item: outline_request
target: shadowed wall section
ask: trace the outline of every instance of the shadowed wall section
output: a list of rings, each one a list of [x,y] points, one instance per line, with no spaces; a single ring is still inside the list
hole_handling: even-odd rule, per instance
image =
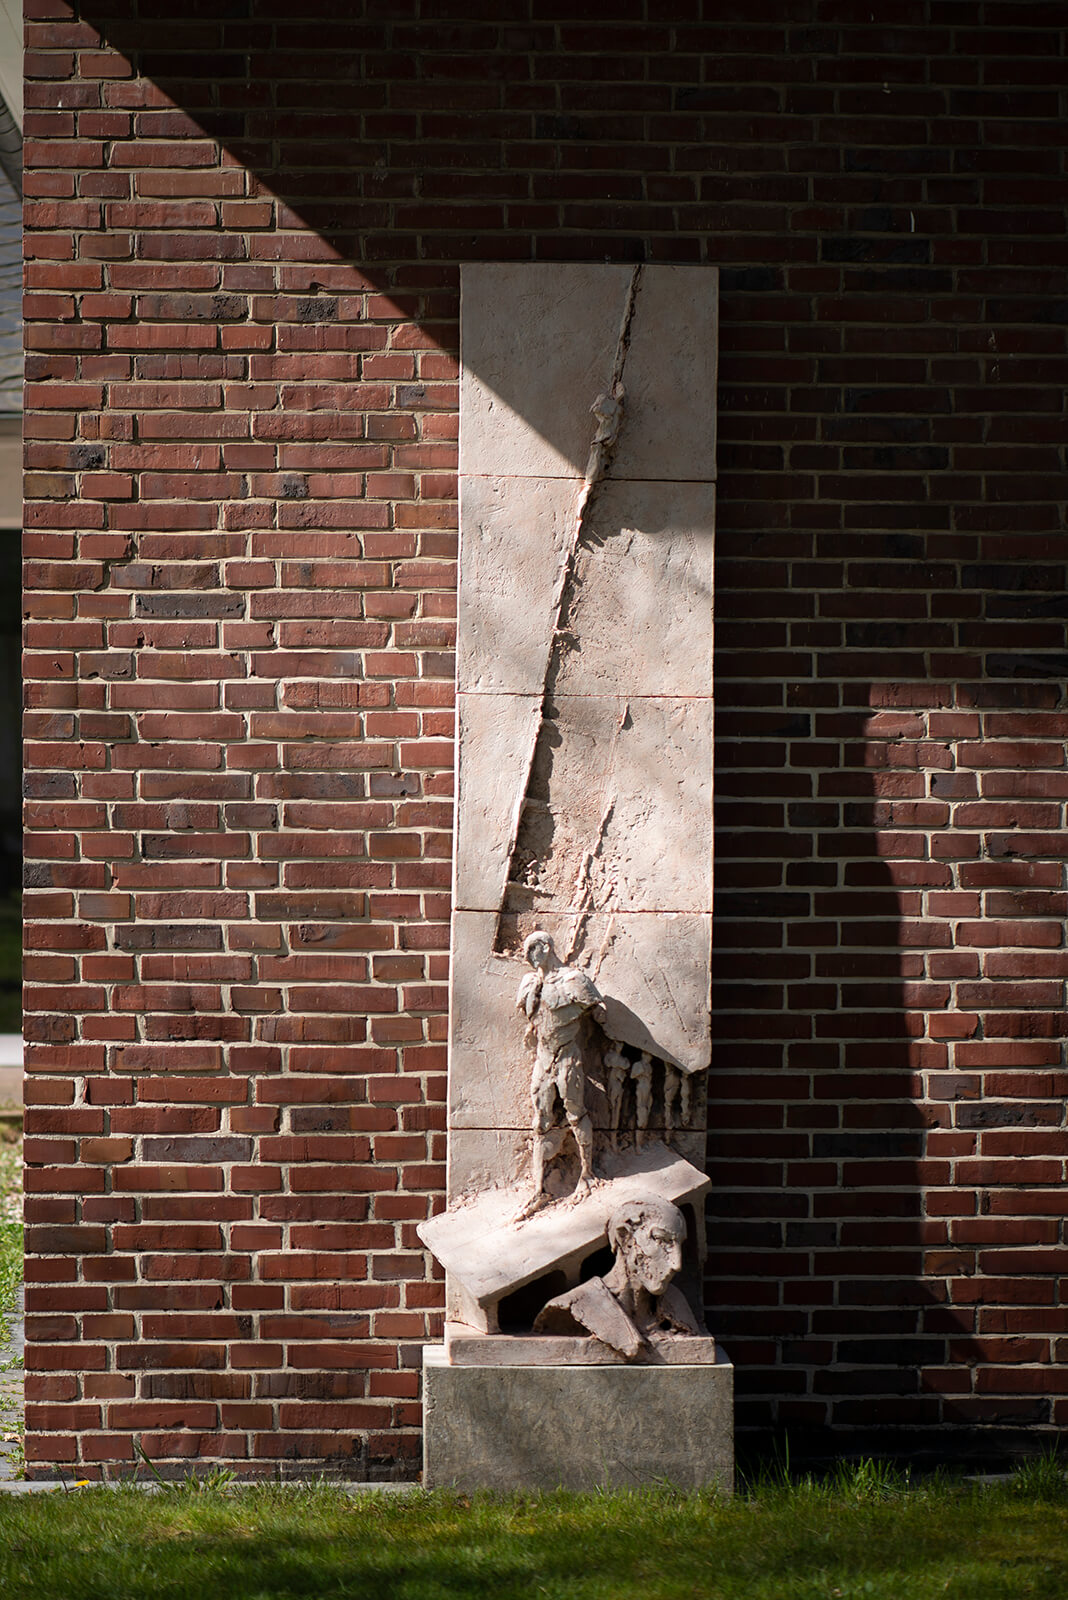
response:
[[[717,565],[717,889],[708,1318],[737,1361],[742,1444],[789,1429],[793,1456],[862,1448],[996,1455],[1055,1436],[1064,1425],[1064,982],[1065,643],[1063,17],[1049,5],[908,2],[887,25],[850,0],[610,6],[423,1],[290,5],[283,1],[29,0],[27,30],[27,859],[28,1457],[33,1475],[128,1468],[135,1436],[166,1473],[225,1459],[246,1474],[410,1475],[419,1453],[419,1345],[439,1329],[442,1289],[414,1228],[442,1200],[453,665],[457,264],[476,260],[716,262],[721,270]]]

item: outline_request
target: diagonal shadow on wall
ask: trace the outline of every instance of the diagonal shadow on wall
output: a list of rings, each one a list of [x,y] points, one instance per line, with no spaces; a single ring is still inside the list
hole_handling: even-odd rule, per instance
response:
[[[809,299],[787,290],[790,263],[811,264],[821,248],[819,219],[785,234],[700,197],[691,175],[721,174],[729,203],[733,173],[759,167],[760,133],[742,150],[729,148],[713,126],[730,86],[652,80],[643,67],[625,84],[599,80],[595,54],[558,87],[536,65],[559,51],[551,23],[462,21],[438,5],[401,23],[344,7],[325,38],[251,0],[199,0],[176,14],[157,0],[85,0],[82,15],[178,110],[159,135],[216,139],[294,226],[315,233],[310,258],[350,262],[367,282],[418,312],[446,350],[456,348],[456,264],[476,260],[719,261],[723,267],[718,632],[716,1064],[711,1075],[709,1157],[717,1191],[710,1213],[709,1317],[739,1362],[739,1422],[762,1438],[785,1428],[817,1454],[848,1429],[856,1448],[881,1449],[943,1419],[972,1323],[945,1303],[954,1260],[923,1258],[942,1231],[922,1214],[921,1185],[943,1181],[924,1149],[926,1132],[958,1130],[950,1099],[919,1108],[923,1074],[945,1062],[945,1045],[924,1033],[923,1018],[946,1004],[928,958],[941,952],[920,897],[952,888],[950,871],[915,842],[953,800],[953,760],[933,747],[930,718],[962,707],[954,685],[932,694],[931,652],[950,652],[975,610],[936,616],[919,596],[956,583],[939,565],[951,522],[945,504],[892,505],[863,525],[846,522],[841,503],[816,505],[800,447],[818,435],[802,424],[809,406],[827,412],[823,437],[857,470],[924,475],[942,468],[923,407],[896,430],[819,369],[840,347],[835,326],[814,337]],[[863,289],[886,310],[886,295],[947,291],[951,277],[924,266],[869,267]],[[766,159],[784,193],[803,201],[809,175],[783,167],[772,144]],[[214,232],[214,260],[240,260],[241,237]],[[789,405],[774,398],[785,383],[811,384],[811,398]],[[872,569],[848,582],[845,569],[859,550]],[[993,668],[1012,701],[1014,665]],[[649,121],[662,115],[675,131],[651,138]],[[631,169],[619,170],[619,146],[633,153]],[[522,411],[521,373],[508,403]],[[913,328],[895,329],[908,355]]]

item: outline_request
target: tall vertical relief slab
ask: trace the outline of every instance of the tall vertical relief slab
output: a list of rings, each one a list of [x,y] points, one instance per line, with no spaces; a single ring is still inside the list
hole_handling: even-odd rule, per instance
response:
[[[538,926],[552,933],[558,959],[587,973],[605,998],[608,1036],[688,1080],[708,1066],[712,882],[712,664],[717,282],[713,268],[496,265],[465,267],[462,274],[461,529],[458,660],[459,730],[450,1106],[450,1140],[449,1200],[483,1184],[488,1133],[495,1153],[509,1147],[512,1166],[493,1174],[500,1182],[519,1180],[530,1129],[530,1062],[514,1007],[524,939]],[[679,1081],[692,1118],[704,1095]],[[660,1083],[651,1116],[664,1126],[664,1091]],[[619,408],[606,422],[594,409],[604,399]],[[591,1109],[604,1123],[606,1103]]]
[[[682,1342],[667,1355],[648,1330],[670,1292],[699,1298],[711,948],[713,732],[712,650],[717,282],[713,268],[495,264],[461,269],[460,569],[458,649],[458,763],[449,1067],[448,1210],[420,1231],[446,1268],[452,1348],[470,1359],[480,1337],[518,1336],[524,1353],[486,1346],[486,1363],[633,1361],[706,1363],[724,1378],[700,1323],[672,1325]],[[587,1300],[612,1249],[617,1257],[606,1292],[647,1330],[624,1358],[577,1321],[585,1355],[567,1356],[550,1312],[559,1289]],[[632,1234],[643,1227],[677,1239],[679,1285],[655,1293],[634,1287]]]

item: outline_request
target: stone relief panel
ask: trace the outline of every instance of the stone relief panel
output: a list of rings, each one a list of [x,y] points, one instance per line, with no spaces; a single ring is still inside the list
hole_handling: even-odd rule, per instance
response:
[[[698,1264],[703,1237],[696,1199],[703,1191],[704,1071],[709,1064],[712,867],[712,660],[716,327],[716,273],[705,267],[505,265],[462,269],[461,526],[458,662],[458,782],[450,1023],[448,1211],[420,1231],[447,1269],[452,1324],[493,1333],[501,1300],[563,1271],[567,1297],[594,1252],[607,1249],[610,1219],[624,1201],[647,1206],[670,1256],[679,1204],[690,1205],[689,1270]],[[620,1244],[603,1293],[642,1327],[650,1309],[636,1292]],[[488,1295],[480,1274],[487,1255],[503,1264]],[[577,1317],[578,1334],[630,1361]]]

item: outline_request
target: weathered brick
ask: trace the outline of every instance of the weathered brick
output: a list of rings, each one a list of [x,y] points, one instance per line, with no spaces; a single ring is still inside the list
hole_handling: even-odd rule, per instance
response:
[[[320,102],[352,97],[330,7],[282,26],[254,3],[247,27],[266,31],[256,70],[276,109],[199,98],[196,61],[157,85],[148,14],[113,20],[107,44],[51,0],[29,0],[27,112],[27,697],[28,1133],[33,1141],[30,1289],[49,1288],[31,1326],[30,1472],[69,1462],[88,1477],[130,1460],[134,1432],[164,1462],[217,1455],[255,1470],[346,1455],[357,1471],[415,1470],[418,1343],[438,1331],[442,1291],[411,1231],[442,1186],[456,524],[458,259],[707,261],[722,266],[717,603],[717,922],[708,1317],[746,1374],[739,1427],[843,1442],[906,1424],[935,1437],[1068,1423],[1056,1370],[1066,1338],[1045,1256],[1062,1212],[1063,999],[1064,625],[1061,219],[1048,186],[1062,142],[1050,55],[1019,116],[1000,92],[959,87],[1003,67],[1009,34],[994,16],[949,36],[943,18],[916,17],[885,57],[859,55],[849,15],[764,28],[752,79],[752,28],[725,17],[628,30],[633,6],[522,33],[491,16],[471,45],[439,42],[418,111],[362,107],[338,140],[390,151],[373,197],[327,182]],[[419,7],[361,34],[365,79],[401,103],[428,35]],[[834,118],[794,92],[800,70],[840,102]],[[216,1337],[201,1317],[262,1319]],[[281,133],[285,162],[257,168]]]

